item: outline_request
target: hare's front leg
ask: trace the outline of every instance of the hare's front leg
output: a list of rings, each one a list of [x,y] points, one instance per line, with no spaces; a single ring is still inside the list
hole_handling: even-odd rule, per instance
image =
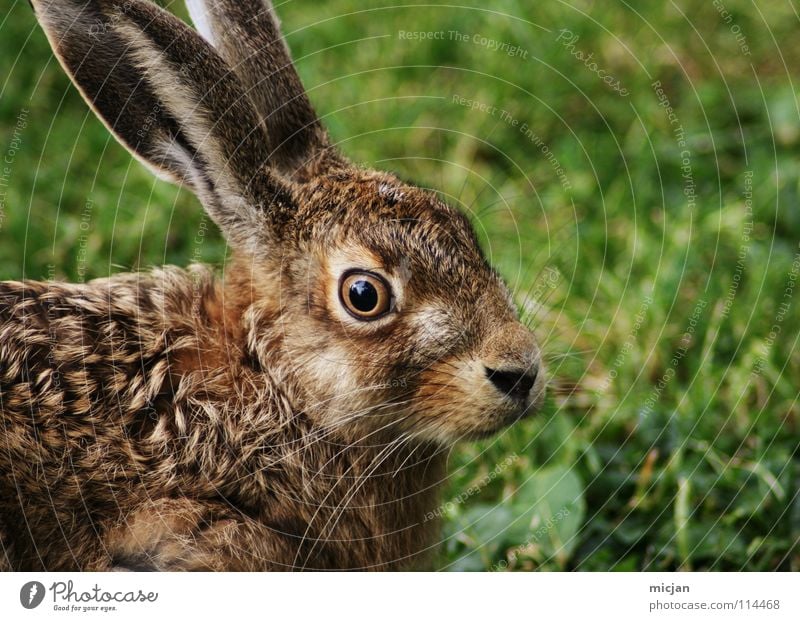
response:
[[[238,515],[228,507],[220,503],[195,501],[187,499],[164,499],[143,505],[110,531],[105,540],[110,570],[123,571],[261,571],[273,569],[288,569],[282,562],[293,559],[293,554],[274,532],[263,525]]]

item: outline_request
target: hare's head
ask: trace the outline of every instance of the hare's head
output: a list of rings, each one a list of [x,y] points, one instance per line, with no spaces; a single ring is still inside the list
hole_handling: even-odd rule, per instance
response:
[[[485,260],[468,219],[430,192],[407,184],[392,175],[353,166],[330,145],[293,68],[271,7],[263,0],[194,0],[187,3],[200,35],[158,7],[142,0],[110,1],[33,0],[36,12],[58,57],[80,90],[118,139],[146,164],[193,190],[239,256],[238,266],[246,265],[256,301],[270,322],[253,322],[249,347],[267,363],[277,357],[305,398],[304,410],[324,425],[399,432],[438,442],[490,434],[537,408],[545,390],[540,355],[532,334],[520,323],[508,289]]]

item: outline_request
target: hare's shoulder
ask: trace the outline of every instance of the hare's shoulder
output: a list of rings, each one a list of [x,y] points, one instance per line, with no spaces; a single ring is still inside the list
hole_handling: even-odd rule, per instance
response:
[[[98,406],[114,403],[117,410],[137,411],[145,408],[163,392],[169,380],[170,351],[196,343],[197,320],[192,314],[194,307],[202,308],[203,298],[214,287],[213,273],[200,267],[189,270],[171,268],[140,274],[126,274],[82,284],[25,281],[0,283],[0,393],[5,395],[4,409],[29,408],[38,401],[39,410],[66,411],[85,414]]]
[[[0,281],[0,343],[6,355],[14,353],[15,349],[32,350],[47,349],[56,362],[63,362],[66,357],[91,361],[104,352],[96,350],[96,346],[106,346],[117,362],[126,362],[134,350],[143,355],[160,346],[153,342],[166,331],[189,330],[203,307],[205,299],[214,288],[214,276],[210,269],[196,265],[190,270],[165,268],[145,273],[129,273],[79,284],[49,281]]]

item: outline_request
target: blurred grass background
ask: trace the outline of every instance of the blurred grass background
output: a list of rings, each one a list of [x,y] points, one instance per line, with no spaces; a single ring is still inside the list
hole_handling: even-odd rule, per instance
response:
[[[300,72],[335,141],[355,160],[388,169],[439,191],[471,213],[494,263],[509,281],[544,346],[553,383],[545,414],[480,444],[467,444],[454,451],[442,515],[447,525],[437,564],[443,569],[714,570],[800,570],[800,460],[798,456],[800,302],[795,285],[800,267],[800,151],[798,6],[789,0],[643,3],[575,1],[567,3],[463,2],[458,7],[375,1],[367,8],[353,0],[314,3],[292,0],[277,5]],[[222,265],[227,249],[215,230],[206,232],[201,207],[191,195],[154,178],[110,138],[59,69],[26,1],[4,0],[0,21],[0,218],[0,279],[85,279],[166,263],[185,265],[196,259]],[[410,39],[405,32],[442,32],[438,39]],[[161,3],[185,17],[179,2]]]

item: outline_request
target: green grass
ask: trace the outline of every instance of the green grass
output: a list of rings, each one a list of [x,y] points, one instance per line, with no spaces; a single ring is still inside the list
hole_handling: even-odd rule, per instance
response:
[[[553,383],[545,414],[483,443],[462,445],[452,456],[440,566],[449,569],[701,570],[800,569],[799,311],[800,149],[798,17],[788,2],[725,0],[729,24],[710,1],[689,0],[679,3],[556,3],[474,2],[445,7],[337,0],[325,3],[287,2],[279,6],[289,44],[318,111],[347,155],[438,189],[471,212],[493,261],[513,286],[544,346]],[[226,247],[215,230],[196,244],[204,214],[193,197],[155,179],[112,140],[59,70],[26,1],[15,0],[0,19],[0,149],[5,156],[22,108],[29,111],[0,199],[0,277],[82,279],[165,263],[184,265],[194,258],[221,264]],[[445,40],[401,40],[398,31],[445,31]],[[472,40],[475,34],[520,48],[515,57]],[[578,57],[585,55],[629,93],[624,97]],[[672,125],[652,83],[659,80],[677,117]],[[455,95],[496,107],[494,114],[457,104]],[[570,49],[558,37],[563,28],[579,36]],[[468,41],[450,40],[449,30],[465,34]]]

